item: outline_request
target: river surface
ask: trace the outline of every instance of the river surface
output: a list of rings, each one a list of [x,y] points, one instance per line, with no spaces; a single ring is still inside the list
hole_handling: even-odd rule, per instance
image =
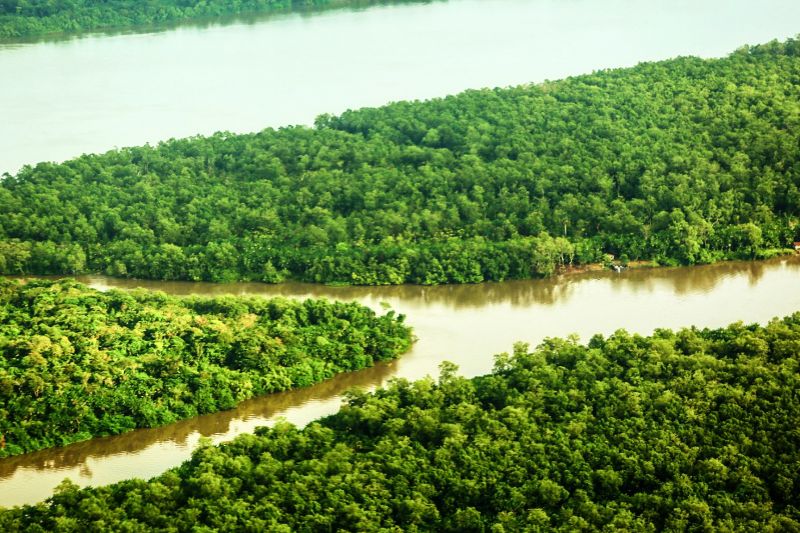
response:
[[[204,416],[155,429],[147,429],[0,460],[0,507],[44,500],[65,476],[82,485],[100,485],[135,477],[150,478],[187,459],[203,436],[217,443],[282,418],[299,425],[338,411],[344,391],[354,386],[371,389],[397,377],[412,379],[438,375],[438,365],[445,360],[457,363],[463,376],[475,376],[491,371],[495,354],[511,350],[516,340],[537,344],[544,338],[576,333],[584,342],[596,333],[609,334],[620,328],[647,335],[659,327],[679,328],[684,326],[719,327],[737,321],[765,323],[771,319],[800,311],[800,256],[762,262],[725,263],[698,267],[585,273],[540,280],[453,286],[335,287],[290,283],[275,286],[257,283],[215,284],[210,283],[133,281],[91,276],[78,279],[99,289],[144,287],[177,294],[319,297],[359,301],[383,313],[387,305],[406,316],[418,339],[411,351],[391,363],[340,376],[316,386],[252,399],[232,410]]]
[[[342,9],[312,14],[263,15],[216,24],[192,25],[148,33],[83,36],[69,39],[0,45],[0,172],[15,172],[24,164],[72,158],[81,154],[216,131],[248,132],[291,124],[310,124],[317,115],[400,100],[442,96],[473,88],[515,85],[683,55],[722,56],[743,45],[795,36],[800,30],[800,2],[794,0],[451,0],[430,3],[378,6],[358,11]]]

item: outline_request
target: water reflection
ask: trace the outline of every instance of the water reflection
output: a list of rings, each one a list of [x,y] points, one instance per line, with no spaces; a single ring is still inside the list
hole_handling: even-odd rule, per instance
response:
[[[762,322],[800,310],[800,256],[761,262],[737,262],[695,267],[631,270],[620,273],[590,272],[542,280],[432,287],[412,286],[386,287],[330,287],[297,283],[270,285],[255,283],[226,284],[122,280],[90,275],[78,279],[98,289],[146,287],[174,294],[280,296],[296,298],[319,297],[357,301],[381,311],[386,304],[406,315],[418,338],[412,350],[395,362],[338,377],[316,386],[250,400],[235,409],[161,427],[0,460],[0,506],[41,501],[67,475],[80,485],[101,485],[132,477],[150,478],[186,460],[203,435],[218,443],[282,417],[299,425],[337,411],[345,390],[353,387],[374,388],[393,376],[414,379],[438,373],[438,365],[445,359],[459,364],[462,375],[473,376],[491,371],[494,354],[510,350],[516,340],[535,344],[548,336],[564,336],[576,332],[584,341],[596,333],[608,334],[619,328],[646,334],[659,327],[675,328],[685,326],[719,327],[734,321]]]
[[[292,282],[272,286],[257,282],[223,283],[118,279],[101,276],[77,276],[79,281],[104,290],[115,288],[119,289],[144,288],[179,295],[219,295],[309,297],[323,297],[341,300],[381,301],[396,300],[416,306],[427,305],[444,305],[455,310],[484,307],[488,304],[506,303],[516,307],[528,307],[532,305],[555,305],[574,296],[574,288],[590,281],[614,281],[613,290],[622,292],[635,291],[652,291],[665,286],[677,295],[711,291],[731,276],[746,276],[751,287],[758,284],[766,269],[773,269],[780,264],[792,269],[800,267],[800,255],[759,262],[728,262],[690,267],[634,268],[619,273],[603,270],[567,274],[539,280],[519,280],[478,284],[430,286],[409,285],[372,287],[350,286],[323,286],[315,284]]]
[[[12,476],[19,467],[37,471],[58,469],[63,470],[78,468],[82,478],[92,477],[92,472],[87,463],[88,459],[95,460],[110,456],[130,454],[138,450],[144,450],[165,440],[183,448],[199,435],[211,438],[229,434],[236,422],[247,422],[257,420],[265,422],[279,416],[295,405],[330,400],[350,388],[371,388],[381,384],[395,371],[395,362],[383,363],[361,371],[343,374],[320,384],[292,391],[273,394],[243,402],[233,409],[224,412],[222,416],[217,413],[198,417],[157,428],[136,430],[121,436],[102,437],[62,447],[9,458],[0,461],[0,479]]]
[[[533,304],[552,305],[569,296],[574,283],[581,279],[587,279],[586,273],[552,278],[547,280],[513,281],[475,285],[420,286],[416,285],[369,287],[341,287],[292,282],[275,285],[266,285],[258,282],[217,284],[205,282],[156,282],[144,280],[131,280],[113,279],[100,276],[78,276],[79,281],[103,289],[119,288],[123,289],[140,287],[180,295],[200,294],[205,295],[275,296],[296,297],[322,297],[340,300],[355,300],[378,301],[400,300],[416,306],[429,305],[443,305],[455,309],[479,308],[489,303],[508,302],[515,306],[529,306]]]

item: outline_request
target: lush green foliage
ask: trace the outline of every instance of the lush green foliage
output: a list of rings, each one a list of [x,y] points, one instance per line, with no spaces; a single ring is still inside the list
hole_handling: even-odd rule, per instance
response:
[[[354,393],[339,413],[300,430],[285,424],[240,437],[222,447],[204,446],[184,465],[150,481],[130,480],[107,487],[79,490],[66,482],[49,502],[0,514],[0,528],[37,530],[220,531],[539,531],[544,530],[687,531],[798,531],[800,521],[800,313],[764,327],[736,324],[721,330],[659,331],[647,338],[620,331],[607,338],[596,337],[585,347],[572,340],[549,340],[531,353],[521,344],[512,355],[499,356],[494,374],[469,380],[454,376],[452,367],[444,367],[440,381],[398,382],[374,394]]]
[[[362,6],[381,2],[381,0],[147,0],[0,0],[0,39],[16,38],[55,33],[66,33],[111,28],[115,29],[143,25],[211,18],[219,16],[337,6]]]
[[[0,457],[142,427],[150,427],[233,407],[242,400],[257,395],[316,383],[340,372],[359,369],[397,356],[410,346],[410,330],[392,312],[380,317],[360,304],[323,301],[227,297],[211,298],[178,298],[141,290],[100,292],[71,281],[30,281],[24,284],[0,279]]]
[[[220,134],[86,156],[61,164],[38,164],[0,182],[0,273],[68,273],[89,271],[142,278],[279,281],[287,276],[311,281],[368,284],[475,282],[548,275],[564,264],[600,261],[604,253],[668,263],[695,263],[735,257],[753,258],[768,249],[785,247],[797,236],[800,207],[800,40],[743,49],[720,61],[685,58],[583,76],[537,86],[475,91],[428,102],[401,103],[319,118],[317,128],[294,127],[246,135]]]

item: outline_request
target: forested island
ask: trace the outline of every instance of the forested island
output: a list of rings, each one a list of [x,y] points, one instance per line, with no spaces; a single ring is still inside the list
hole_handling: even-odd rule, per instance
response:
[[[392,3],[424,0],[151,0],[146,2],[139,0],[0,0],[0,39],[9,39],[58,33],[62,34],[107,29],[127,29],[139,26],[200,20],[210,20],[224,16],[277,12],[284,12],[342,6],[367,6],[375,4]]]
[[[66,481],[47,502],[0,512],[0,529],[7,531],[161,530],[280,531],[648,531],[793,531],[800,528],[800,313],[764,326],[736,324],[718,330],[658,330],[649,338],[620,331],[606,338],[597,335],[585,346],[572,339],[549,339],[533,351],[519,344],[512,355],[499,355],[493,374],[467,380],[456,375],[453,366],[444,365],[438,383],[430,379],[412,382],[400,379],[373,394],[354,391],[339,412],[299,430],[284,422],[219,446],[204,445],[183,465],[149,481],[133,479],[105,487],[80,489]]]
[[[397,357],[411,346],[411,330],[391,311],[382,316],[359,304],[312,300],[299,301],[282,298],[202,297],[180,298],[145,290],[100,292],[70,280],[17,282],[0,278],[0,457],[7,456],[144,427],[153,427],[202,414],[231,408],[243,400],[258,395],[311,385],[341,372],[356,370]]]
[[[611,254],[622,260],[654,260],[660,264],[695,264],[733,258],[760,258],[785,250],[800,232],[800,40],[742,48],[724,59],[706,60],[688,57],[515,88],[475,90],[427,102],[405,102],[318,118],[315,127],[290,127],[240,135],[223,133],[89,155],[60,164],[41,163],[0,181],[0,272],[8,274],[69,274],[87,272],[152,279],[281,281],[288,278],[317,282],[354,284],[461,283],[547,276],[566,266],[597,262]]]

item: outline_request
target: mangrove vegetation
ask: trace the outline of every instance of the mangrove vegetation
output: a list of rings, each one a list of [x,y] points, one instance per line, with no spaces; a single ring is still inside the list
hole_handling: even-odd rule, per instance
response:
[[[315,127],[290,127],[240,135],[223,133],[83,156],[61,164],[41,163],[0,181],[0,272],[10,274],[68,274],[88,272],[152,279],[280,281],[287,278],[353,284],[460,283],[546,276],[565,266],[601,261],[608,253],[622,260],[652,259],[662,264],[697,264],[732,258],[757,258],[777,253],[798,239],[800,206],[800,40],[743,48],[722,59],[681,58],[522,87],[478,90],[425,102],[405,102],[318,118]]]
[[[402,317],[390,311],[382,316],[359,304],[310,299],[301,301],[282,298],[204,297],[180,298],[145,290],[100,292],[69,280],[20,282],[0,279],[0,457],[171,422],[234,407],[240,401],[258,395],[310,385],[342,372],[357,370],[398,356],[410,347],[411,334]]]
[[[188,462],[149,481],[134,479],[104,487],[80,489],[66,480],[47,502],[0,512],[0,529],[11,531],[466,531],[794,531],[800,529],[800,313],[764,326],[736,324],[718,330],[658,330],[649,338],[620,331],[608,337],[594,336],[585,346],[574,339],[549,339],[534,350],[518,344],[513,353],[497,356],[494,373],[468,380],[457,376],[453,365],[445,364],[438,382],[397,380],[373,394],[354,391],[338,413],[300,429],[283,422],[220,446],[202,445]]]
[[[197,20],[211,21],[226,16],[276,12],[285,12],[343,6],[359,7],[382,3],[391,3],[422,0],[150,0],[146,1],[136,0],[0,0],[0,39],[11,39],[52,34],[66,34],[96,30],[121,29],[151,26],[155,24],[176,23]]]

